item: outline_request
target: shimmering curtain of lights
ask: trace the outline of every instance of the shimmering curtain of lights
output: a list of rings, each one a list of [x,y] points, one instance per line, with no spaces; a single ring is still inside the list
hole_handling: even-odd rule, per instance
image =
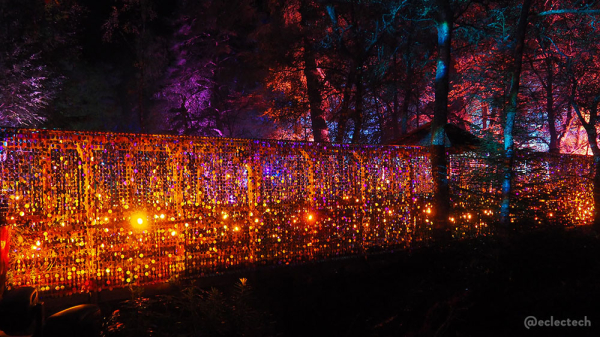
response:
[[[230,139],[35,130],[0,129],[0,174],[3,195],[8,199],[8,218],[13,229],[11,285],[16,287],[26,285],[36,286],[46,297],[159,282],[179,277],[194,277],[230,269],[269,264],[286,264],[406,246],[412,242],[428,238],[428,226],[416,226],[427,221],[430,211],[425,200],[431,194],[432,186],[427,152],[421,148]]]
[[[515,163],[514,192],[511,213],[513,222],[520,222],[532,226],[541,226],[549,223],[567,226],[577,226],[591,223],[593,212],[591,158],[590,156],[527,152],[518,154]],[[502,168],[500,159],[473,152],[450,155],[450,181],[453,210],[451,220],[455,225],[456,236],[482,235],[489,231],[489,224],[497,221],[501,192]]]

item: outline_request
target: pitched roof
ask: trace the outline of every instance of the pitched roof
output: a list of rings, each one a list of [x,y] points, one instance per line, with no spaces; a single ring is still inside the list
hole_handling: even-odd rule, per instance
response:
[[[480,145],[480,139],[476,136],[465,130],[453,124],[448,123],[445,128],[446,134],[446,139],[445,143],[446,147],[452,148],[459,151],[463,151],[472,150]],[[425,146],[429,146],[431,143],[431,121],[410,132],[395,139],[389,142],[392,145],[402,145]]]

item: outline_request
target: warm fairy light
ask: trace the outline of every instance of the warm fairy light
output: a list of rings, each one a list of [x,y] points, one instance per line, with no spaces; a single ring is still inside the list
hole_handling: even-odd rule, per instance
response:
[[[30,130],[3,132],[0,153],[10,153],[0,164],[0,178],[3,190],[9,191],[9,220],[21,228],[10,249],[14,253],[11,278],[14,286],[35,286],[49,296],[155,283],[180,277],[214,273],[247,265],[294,263],[411,245],[428,240],[434,228],[430,164],[426,149],[382,146],[247,140],[220,138],[207,140],[203,138]],[[586,223],[593,215],[591,187],[587,182],[588,161],[565,157],[567,171],[536,169],[530,174],[517,174],[516,182],[528,188],[515,191],[519,196],[536,202],[532,219]],[[455,237],[489,233],[489,225],[497,219],[496,203],[498,187],[481,179],[481,172],[492,172],[486,161],[464,155],[455,155],[450,159],[453,212],[449,218]],[[565,176],[556,182],[536,183]]]
[[[148,226],[147,220],[146,222],[147,216],[142,212],[135,212],[131,217],[131,223],[133,228],[142,230],[147,228]]]

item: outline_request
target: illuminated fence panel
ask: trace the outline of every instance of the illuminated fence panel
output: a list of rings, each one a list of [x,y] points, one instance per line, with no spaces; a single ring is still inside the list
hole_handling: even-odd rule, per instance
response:
[[[534,153],[521,156],[517,170],[518,177],[517,182],[517,190],[522,204],[528,205],[527,209],[515,209],[516,216],[520,218],[531,218],[539,223],[550,222],[565,224],[583,225],[591,223],[593,219],[592,176],[592,158],[588,156],[574,155],[554,155]]]
[[[417,148],[227,139],[99,133],[1,129],[0,174],[3,196],[8,199],[10,221],[13,226],[12,266],[11,281],[13,286],[34,285],[47,296],[165,281],[175,277],[203,275],[228,269],[268,264],[287,264],[396,247],[404,247],[412,241],[424,238],[415,234],[415,224],[423,219],[424,198],[432,194],[427,152]]]
[[[123,134],[0,129],[0,172],[2,195],[8,200],[9,220],[13,226],[11,282],[13,286],[33,285],[49,296],[165,281],[172,278],[197,276],[237,268],[271,264],[287,264],[407,246],[413,242],[429,239],[433,211],[429,202],[433,188],[428,154],[425,149],[388,146],[359,145]],[[575,225],[590,223],[592,212],[590,158],[582,156],[523,154],[516,161],[514,220],[543,224],[547,222]],[[499,162],[475,153],[450,155],[450,181],[453,209],[451,220],[456,237],[489,233],[489,224],[497,220],[501,174]]]
[[[571,226],[590,224],[592,220],[593,209],[592,186],[592,158],[588,156],[559,154],[534,153],[519,153],[515,160],[514,192],[511,213],[513,222],[542,225],[549,223]],[[472,230],[476,233],[498,219],[498,206],[501,200],[501,189],[502,173],[501,158],[495,158],[475,152],[450,155],[450,182],[454,213],[452,219],[457,223],[463,224],[462,228]]]

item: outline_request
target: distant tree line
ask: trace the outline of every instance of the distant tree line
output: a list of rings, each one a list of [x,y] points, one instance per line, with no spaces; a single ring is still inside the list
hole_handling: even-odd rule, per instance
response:
[[[0,126],[11,126],[183,134],[191,135],[312,140],[321,142],[388,143],[431,121],[431,150],[441,228],[447,218],[447,172],[444,146],[446,122],[453,123],[495,144],[504,160],[502,218],[507,224],[512,190],[514,150],[530,148],[540,151],[587,154],[594,156],[594,199],[600,205],[600,150],[597,139],[598,109],[600,102],[600,3],[587,1],[545,0],[320,0],[211,0],[197,1],[121,0],[103,1],[81,0],[0,0]],[[600,211],[595,220],[600,225]]]

